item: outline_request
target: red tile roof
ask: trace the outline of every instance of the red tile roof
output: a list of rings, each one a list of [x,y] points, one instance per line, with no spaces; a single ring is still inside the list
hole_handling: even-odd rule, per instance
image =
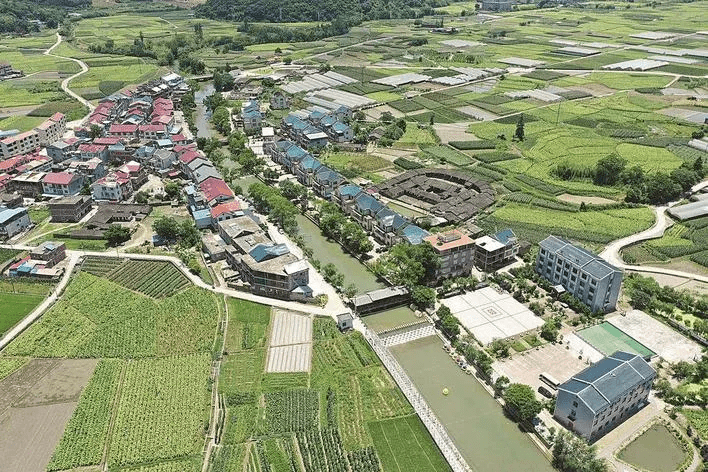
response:
[[[234,194],[223,179],[219,179],[215,177],[209,177],[200,184],[199,186],[208,201],[214,200],[219,197],[226,197],[233,198]]]
[[[17,156],[5,160],[0,162],[0,171],[5,172],[3,171],[7,171],[14,170],[18,166],[24,162],[25,158],[24,156]]]
[[[106,145],[96,144],[95,143],[91,144],[85,143],[87,144],[83,144],[79,145],[78,150],[83,153],[99,153],[105,151],[106,147]]]
[[[236,201],[231,201],[229,202],[222,203],[215,206],[211,209],[211,215],[213,218],[217,218],[222,215],[226,213],[235,212],[241,210],[240,202]]]
[[[65,172],[54,172],[46,174],[42,181],[43,183],[59,185],[66,185],[70,184],[73,179],[78,178],[78,176],[74,174]]]
[[[164,132],[165,130],[165,126],[163,125],[152,124],[149,124],[145,125],[140,125],[138,129],[140,133],[141,132]]]
[[[135,133],[138,128],[138,126],[137,125],[127,124],[112,124],[109,130],[109,133]]]
[[[152,124],[166,125],[170,123],[172,121],[172,117],[165,115],[160,115],[152,118]]]
[[[55,122],[58,122],[64,119],[64,114],[63,114],[59,112],[56,113],[50,117],[50,121],[51,120]]]
[[[121,141],[122,141],[122,137],[110,136],[105,136],[107,137],[102,137],[96,138],[93,140],[93,144],[106,145],[112,145],[116,144]]]
[[[185,142],[189,140],[182,134],[171,135],[171,140],[175,143]]]
[[[197,146],[196,143],[188,143],[190,144],[182,145],[175,145],[174,150],[176,153],[180,153],[185,152],[191,150],[197,150]]]
[[[37,134],[34,130],[30,130],[19,134],[14,136],[9,137],[2,140],[1,142],[6,144],[10,144],[14,142],[18,141],[30,136]]]
[[[195,159],[200,157],[202,156],[198,153],[192,150],[188,150],[181,155],[180,154],[179,159],[182,163],[187,164],[191,162]]]

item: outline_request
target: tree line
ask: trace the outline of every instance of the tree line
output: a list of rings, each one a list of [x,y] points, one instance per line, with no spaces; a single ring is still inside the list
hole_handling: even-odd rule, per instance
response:
[[[0,33],[7,33],[26,34],[39,31],[41,26],[32,20],[40,21],[50,28],[57,28],[66,17],[69,12],[87,9],[91,7],[91,0],[5,0],[0,3]]]

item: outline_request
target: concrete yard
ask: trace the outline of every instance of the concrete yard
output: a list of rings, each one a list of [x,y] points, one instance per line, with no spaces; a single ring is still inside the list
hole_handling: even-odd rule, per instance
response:
[[[691,361],[701,358],[701,347],[695,342],[685,337],[673,329],[639,310],[631,310],[624,316],[618,314],[607,319],[607,321],[636,339],[654,351],[661,357],[670,362]]]
[[[531,385],[536,391],[541,385],[549,387],[539,379],[539,374],[543,372],[548,373],[560,382],[566,381],[573,375],[590,365],[586,361],[586,356],[581,361],[572,349],[566,349],[567,344],[562,344],[548,344],[541,347],[531,349],[522,353],[515,355],[510,359],[496,361],[493,365],[494,370],[500,374],[506,376],[513,382]]]
[[[309,315],[274,309],[273,323],[271,331],[266,366],[266,372],[308,372],[311,366],[312,352],[312,317]]]
[[[483,344],[489,344],[495,339],[503,339],[535,329],[543,325],[543,320],[535,315],[526,307],[514,299],[510,294],[498,292],[489,287],[446,299],[441,302],[447,306],[464,327],[469,331]]]

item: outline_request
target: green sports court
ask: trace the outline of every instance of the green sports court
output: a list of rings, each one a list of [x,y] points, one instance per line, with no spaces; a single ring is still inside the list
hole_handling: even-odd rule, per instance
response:
[[[608,322],[603,323],[577,331],[576,334],[593,347],[606,356],[618,351],[623,351],[638,354],[645,358],[653,357],[656,353],[645,346],[624,332]]]

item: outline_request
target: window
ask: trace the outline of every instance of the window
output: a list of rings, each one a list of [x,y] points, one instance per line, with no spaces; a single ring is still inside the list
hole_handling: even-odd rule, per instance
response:
[[[577,407],[578,406],[578,402],[576,401],[573,402],[573,407]]]
[[[573,418],[575,418],[576,414],[576,410],[572,409],[574,410],[571,410],[570,416]]]

